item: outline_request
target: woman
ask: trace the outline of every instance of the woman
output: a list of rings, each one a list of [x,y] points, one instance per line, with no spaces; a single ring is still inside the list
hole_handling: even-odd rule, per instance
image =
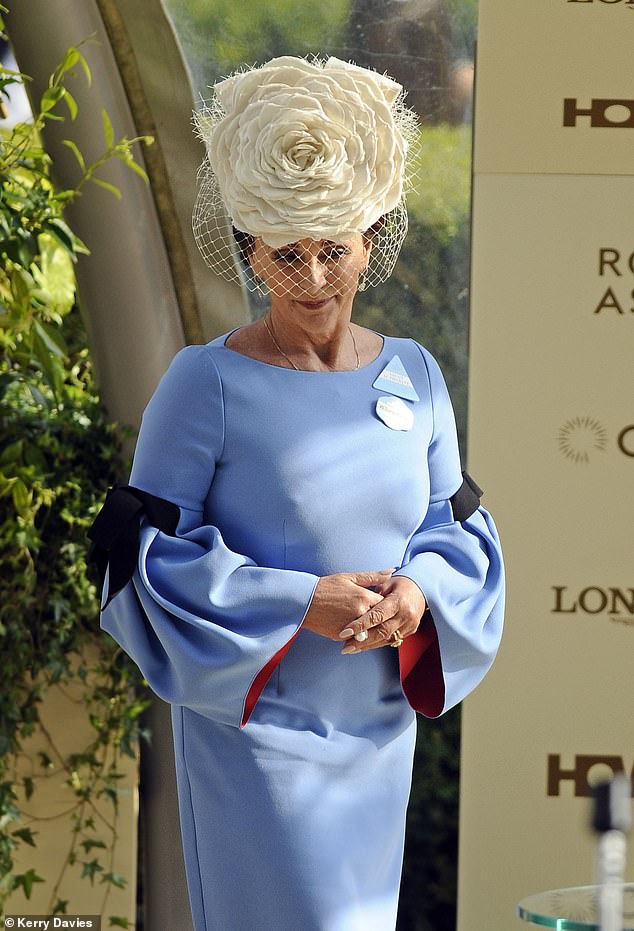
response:
[[[101,624],[136,661],[155,692],[172,705],[183,841],[195,931],[390,931],[395,923],[415,735],[415,710],[435,717],[461,700],[484,676],[497,650],[502,623],[503,571],[495,526],[479,504],[474,483],[461,475],[452,409],[440,371],[428,352],[412,340],[385,337],[350,322],[355,293],[389,276],[407,226],[403,203],[411,116],[402,105],[402,88],[388,78],[344,62],[281,58],[215,85],[215,103],[196,118],[208,150],[193,230],[210,266],[231,277],[247,265],[247,283],[271,293],[271,307],[263,319],[178,354],[145,411],[130,486],[112,494],[93,532],[110,557]],[[226,214],[234,225],[234,243],[220,236]]]

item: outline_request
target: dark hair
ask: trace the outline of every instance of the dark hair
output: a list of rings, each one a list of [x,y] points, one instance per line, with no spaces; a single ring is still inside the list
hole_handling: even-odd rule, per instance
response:
[[[246,269],[250,269],[250,258],[255,246],[256,238],[252,235],[239,230],[234,226],[232,226],[232,233],[237,246],[239,259],[241,263]],[[376,222],[363,233],[364,239],[372,241],[375,235],[379,233],[386,223],[386,218],[383,214]]]
[[[367,229],[363,234],[365,239],[372,241],[375,235],[379,233],[383,228],[386,224],[386,215],[384,214],[377,219],[374,224]]]
[[[254,236],[239,230],[232,225],[232,233],[238,249],[238,253],[241,264],[247,269],[250,269],[250,257],[254,249],[256,240]]]

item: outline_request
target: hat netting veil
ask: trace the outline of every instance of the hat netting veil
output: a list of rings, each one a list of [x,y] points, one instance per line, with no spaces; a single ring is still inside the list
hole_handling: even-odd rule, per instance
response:
[[[372,246],[361,288],[374,286],[386,280],[393,271],[408,225],[405,196],[412,185],[412,171],[419,143],[418,117],[404,105],[404,88],[387,76],[334,58],[307,60],[286,55],[257,68],[241,71],[213,85],[214,96],[194,114],[195,128],[207,151],[198,173],[199,188],[192,219],[194,237],[205,262],[217,275],[255,290],[262,286],[248,268],[249,244],[259,237],[272,249],[281,249],[304,239],[340,243],[361,232],[370,239]],[[294,286],[289,272],[288,290]]]

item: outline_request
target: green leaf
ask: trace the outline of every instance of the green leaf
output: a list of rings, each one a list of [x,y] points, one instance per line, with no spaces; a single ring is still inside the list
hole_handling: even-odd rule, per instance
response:
[[[37,874],[34,869],[30,869],[26,873],[16,876],[15,879],[16,888],[22,887],[22,888],[27,899],[30,899],[33,887],[34,884],[44,882],[44,879]]]
[[[113,872],[109,872],[104,874],[101,879],[102,884],[106,882],[110,883],[118,888],[124,889],[127,884],[127,880],[123,875]]]
[[[34,328],[42,340],[48,351],[57,356],[64,357],[67,352],[66,346],[62,335],[58,327],[53,326],[35,321]]]
[[[56,398],[60,398],[63,390],[64,376],[64,367],[59,357],[49,351],[46,344],[36,329],[33,334],[33,350],[35,358],[39,363],[43,374],[48,384],[55,394]]]
[[[67,50],[58,70],[60,76],[72,68],[80,60],[80,54],[76,48],[72,47]]]
[[[141,165],[136,162],[132,156],[124,159],[126,165],[133,171],[137,174],[147,183],[149,183],[149,178],[146,171]]]
[[[99,840],[88,838],[84,840],[79,844],[84,848],[85,853],[88,854],[93,848],[107,849],[107,845],[103,842]]]
[[[110,916],[109,921],[109,927],[115,927],[129,929],[133,927],[129,920],[127,918],[118,916]]]
[[[18,478],[13,484],[12,489],[12,499],[15,510],[18,515],[22,517],[28,517],[32,503],[32,493],[27,487],[22,480]]]
[[[40,262],[31,266],[31,271],[36,284],[44,293],[50,309],[62,315],[69,312],[75,302],[75,279],[71,256],[66,247],[60,248],[57,235],[54,239],[49,232],[40,234],[38,238],[40,249]],[[64,228],[57,225],[56,230],[60,235],[64,236]]]
[[[105,139],[108,150],[112,149],[114,145],[114,132],[112,124],[108,114],[106,110],[102,108],[101,113]]]
[[[88,247],[77,237],[66,223],[60,218],[56,217],[49,220],[44,223],[44,230],[52,234],[69,252],[77,254],[90,254]]]
[[[46,88],[41,98],[40,107],[41,113],[48,113],[52,110],[65,94],[65,88],[58,86]]]
[[[81,152],[77,146],[75,142],[69,139],[62,140],[62,144],[70,148],[79,164],[80,168],[84,174],[86,171],[86,167],[85,160]]]
[[[98,872],[103,872],[103,867],[96,858],[91,861],[83,863],[82,878],[87,876],[94,885],[94,878]]]
[[[113,786],[105,786],[100,794],[108,798],[116,809],[118,806],[119,798],[117,789]]]
[[[81,54],[79,54],[79,62],[84,72],[88,86],[90,87],[92,83],[92,78],[90,69],[87,61],[85,57]]]
[[[121,199],[122,195],[119,189],[114,185],[100,178],[94,177],[90,179],[94,182],[94,183],[103,188],[111,192],[115,196],[119,199]]]
[[[34,834],[31,829],[27,828],[23,828],[12,832],[12,836],[17,837],[32,847],[37,847],[34,839]]]
[[[74,98],[68,90],[69,89],[65,89],[64,100],[68,107],[70,116],[73,121],[75,120],[78,112],[78,106]]]
[[[22,460],[24,448],[24,440],[20,439],[6,445],[0,453],[0,465],[5,466],[12,465],[17,469],[17,466]]]
[[[16,303],[21,304],[25,307],[29,305],[30,301],[31,292],[34,286],[33,277],[27,272],[25,268],[14,267],[10,276],[11,291]]]

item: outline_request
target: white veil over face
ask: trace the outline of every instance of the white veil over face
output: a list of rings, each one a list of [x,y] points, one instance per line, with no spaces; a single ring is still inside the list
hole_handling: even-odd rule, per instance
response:
[[[388,278],[393,269],[408,228],[405,200],[419,139],[418,117],[404,105],[404,88],[389,77],[335,58],[308,60],[289,56],[277,58],[260,67],[236,73],[213,86],[214,97],[194,114],[195,129],[205,145],[206,156],[198,174],[199,190],[193,213],[193,235],[207,265],[223,278],[241,282],[253,291],[261,285],[248,269],[248,256],[253,240],[259,239],[275,250],[306,239],[340,244],[359,232],[371,239],[372,249],[361,287],[375,286]]]

